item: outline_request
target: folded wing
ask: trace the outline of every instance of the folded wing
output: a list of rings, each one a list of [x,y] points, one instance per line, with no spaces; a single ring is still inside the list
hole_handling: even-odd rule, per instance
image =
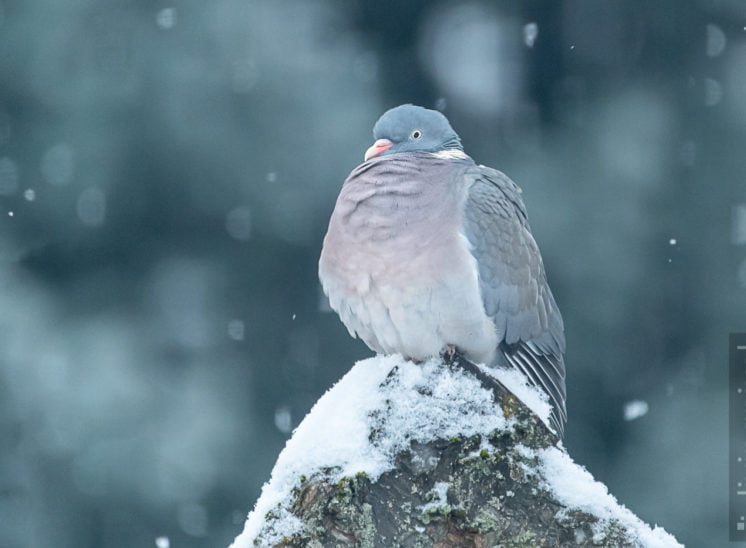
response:
[[[563,321],[546,279],[545,271],[538,247],[531,233],[519,188],[505,175],[499,171],[481,166],[475,166],[465,170],[468,192],[464,207],[464,232],[478,265],[480,286],[484,306],[488,316],[494,320],[500,342],[497,363],[501,365],[511,365],[524,373],[531,383],[541,388],[548,394],[553,410],[550,420],[558,433],[562,435],[566,418],[565,368],[563,358],[565,343]]]

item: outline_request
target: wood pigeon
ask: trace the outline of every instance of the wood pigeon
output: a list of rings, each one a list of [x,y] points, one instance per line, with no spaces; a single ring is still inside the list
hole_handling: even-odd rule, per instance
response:
[[[561,437],[566,419],[565,368],[563,358],[565,347],[563,320],[547,282],[541,255],[530,230],[520,188],[502,172],[477,164],[464,152],[460,139],[442,113],[409,104],[387,110],[373,127],[374,143],[365,153],[365,159],[345,180],[330,220],[319,263],[319,278],[331,305],[353,337],[358,336],[374,351],[385,354],[399,353],[418,362],[456,349],[474,362],[519,369],[533,385],[545,390],[553,407],[550,424]]]

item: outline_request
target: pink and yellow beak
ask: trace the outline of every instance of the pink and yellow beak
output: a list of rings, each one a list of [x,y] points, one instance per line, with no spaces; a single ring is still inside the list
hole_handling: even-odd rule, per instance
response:
[[[386,139],[377,139],[373,145],[366,150],[364,158],[366,161],[370,159],[383,153],[390,148],[393,144],[390,140]]]

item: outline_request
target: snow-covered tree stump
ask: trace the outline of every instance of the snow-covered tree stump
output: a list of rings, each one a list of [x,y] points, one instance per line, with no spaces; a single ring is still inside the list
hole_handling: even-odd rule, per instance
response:
[[[550,410],[543,393],[527,385],[518,372],[480,367],[459,357],[416,364],[395,356],[362,360],[315,405],[288,442],[233,548],[264,546],[341,547],[443,547],[546,546],[681,546],[660,527],[651,528],[616,501],[585,469],[573,462],[554,433],[546,425]]]

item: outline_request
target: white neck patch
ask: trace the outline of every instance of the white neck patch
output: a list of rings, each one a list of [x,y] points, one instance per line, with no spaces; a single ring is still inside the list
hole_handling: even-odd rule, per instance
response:
[[[433,156],[440,159],[465,159],[469,156],[461,150],[457,149],[448,149],[432,153]]]

